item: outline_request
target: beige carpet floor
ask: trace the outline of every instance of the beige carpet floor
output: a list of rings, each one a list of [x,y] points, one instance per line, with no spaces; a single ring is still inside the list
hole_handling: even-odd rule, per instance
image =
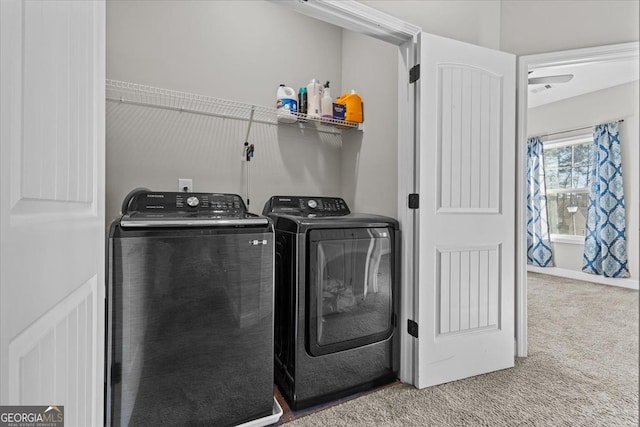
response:
[[[583,426],[638,426],[638,395],[639,369],[638,326],[639,300],[637,291],[530,273],[528,277],[529,343],[529,357],[516,360],[514,368],[421,390],[402,384],[383,389],[292,421],[287,426]]]

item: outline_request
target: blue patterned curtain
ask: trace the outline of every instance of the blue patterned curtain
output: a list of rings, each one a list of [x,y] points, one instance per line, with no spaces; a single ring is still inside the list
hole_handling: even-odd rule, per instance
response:
[[[543,157],[544,153],[542,140],[539,137],[529,138],[527,145],[527,182],[528,186],[527,197],[527,263],[533,265],[543,267],[549,267],[553,266],[553,254],[549,236],[549,230],[546,200],[546,188],[544,176],[544,161]]]
[[[621,158],[621,147],[617,123],[609,123],[596,126],[593,133],[595,146],[591,154],[590,190],[583,261],[583,271],[608,277],[629,277],[626,248],[626,239],[625,212]]]

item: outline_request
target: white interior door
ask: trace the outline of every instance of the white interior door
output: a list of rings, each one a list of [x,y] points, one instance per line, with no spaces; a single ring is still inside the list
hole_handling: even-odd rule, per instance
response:
[[[418,352],[415,383],[419,388],[434,385],[514,366],[515,169],[515,56],[481,47],[423,33],[420,37],[419,60],[421,71],[417,92],[419,113],[419,238],[417,259],[419,283],[417,291]]]
[[[0,405],[64,405],[66,426],[102,425],[104,322],[104,98],[105,61],[105,3],[100,1],[41,1],[1,0],[0,5],[1,26],[0,33],[1,90],[0,131],[1,140],[0,173]]]

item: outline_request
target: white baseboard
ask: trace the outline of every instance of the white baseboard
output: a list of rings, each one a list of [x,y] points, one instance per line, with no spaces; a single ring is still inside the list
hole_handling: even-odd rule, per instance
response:
[[[598,275],[591,274],[578,271],[555,267],[540,267],[527,265],[527,271],[579,280],[606,285],[614,286],[637,290],[640,290],[639,281],[638,279],[621,278],[610,278]]]

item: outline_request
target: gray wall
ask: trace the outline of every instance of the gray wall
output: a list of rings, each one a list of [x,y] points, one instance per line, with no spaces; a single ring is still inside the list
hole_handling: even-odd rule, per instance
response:
[[[636,41],[639,37],[639,2],[624,0],[591,0],[587,1],[565,0],[542,1],[538,0],[509,0],[501,2],[500,37],[500,50],[520,55],[524,55],[598,46],[603,45]]]
[[[107,78],[128,81],[259,105],[275,105],[275,93],[280,82],[296,88],[308,83],[311,78],[330,80],[337,90],[341,87],[341,32],[337,27],[309,18],[267,1],[240,1],[218,0],[204,1],[140,0],[134,1],[108,0],[107,5]]]
[[[393,217],[397,217],[397,152],[398,130],[397,120],[398,80],[397,47],[370,37],[347,31],[343,31],[343,70],[342,79],[345,90],[356,89],[364,98],[365,133],[351,132],[344,134],[342,152],[342,181],[343,197],[355,210],[363,212],[375,212]],[[362,51],[370,54],[363,55]]]
[[[639,214],[640,200],[638,186],[640,181],[638,160],[640,156],[639,143],[639,85],[638,81],[626,84],[534,108],[528,110],[528,135],[537,135],[577,128],[618,119],[625,119],[619,125],[622,148],[623,164],[623,171],[627,224],[627,248],[631,278],[638,279],[640,271],[640,231]],[[554,255],[557,267],[581,271],[583,245],[574,244],[554,243]]]
[[[498,50],[500,46],[501,1],[495,0],[362,0],[361,3],[402,19],[407,22],[421,27],[423,31],[433,34]]]
[[[342,30],[264,1],[108,1],[107,6],[107,78],[267,106],[275,106],[276,89],[281,82],[295,88],[306,85],[311,78],[331,81],[333,95],[341,92]],[[107,102],[107,221],[118,215],[123,197],[133,188],[143,186],[153,189],[176,191],[178,178],[192,178],[195,191],[235,192],[245,197],[246,164],[240,161],[248,122],[222,119]],[[268,197],[277,193],[336,195],[341,194],[341,138],[310,130],[301,131],[298,126],[253,125],[249,139],[256,147],[256,155],[250,166],[251,209],[259,212]]]

